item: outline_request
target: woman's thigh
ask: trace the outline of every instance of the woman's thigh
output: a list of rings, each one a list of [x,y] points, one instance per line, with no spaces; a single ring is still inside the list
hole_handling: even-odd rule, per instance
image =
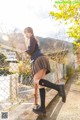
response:
[[[35,74],[33,80],[34,78],[34,83],[37,84],[38,84],[39,80],[44,78],[46,74],[46,69],[42,69],[40,70]]]

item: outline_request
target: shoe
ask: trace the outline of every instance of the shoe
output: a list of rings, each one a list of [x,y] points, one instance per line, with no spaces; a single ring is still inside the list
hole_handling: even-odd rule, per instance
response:
[[[64,102],[65,104],[66,100],[66,96],[64,88],[64,85],[59,85],[59,94],[62,98],[62,102]]]
[[[37,114],[42,114],[40,113],[46,114],[46,109],[44,107],[44,109],[40,106],[39,105],[33,108],[33,112]]]

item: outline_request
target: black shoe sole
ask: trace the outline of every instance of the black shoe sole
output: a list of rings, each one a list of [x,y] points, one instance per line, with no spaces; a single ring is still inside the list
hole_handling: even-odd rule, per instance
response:
[[[38,111],[33,109],[33,112],[39,115],[41,115],[45,116],[46,114],[46,112]]]

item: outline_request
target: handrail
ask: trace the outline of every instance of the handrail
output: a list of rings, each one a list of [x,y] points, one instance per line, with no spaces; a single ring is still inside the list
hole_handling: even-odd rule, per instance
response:
[[[22,53],[24,52],[19,49],[16,49],[12,47],[5,45],[0,43],[0,47],[2,48],[6,48],[6,49],[18,52]]]

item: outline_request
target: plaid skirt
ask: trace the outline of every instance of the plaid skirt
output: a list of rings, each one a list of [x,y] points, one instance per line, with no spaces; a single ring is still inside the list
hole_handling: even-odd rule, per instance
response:
[[[42,56],[38,57],[32,64],[32,68],[31,66],[32,70],[32,74],[34,75],[40,70],[44,68],[45,70],[46,68],[46,74],[50,73],[51,68],[50,70],[50,64],[48,58],[44,56]]]

